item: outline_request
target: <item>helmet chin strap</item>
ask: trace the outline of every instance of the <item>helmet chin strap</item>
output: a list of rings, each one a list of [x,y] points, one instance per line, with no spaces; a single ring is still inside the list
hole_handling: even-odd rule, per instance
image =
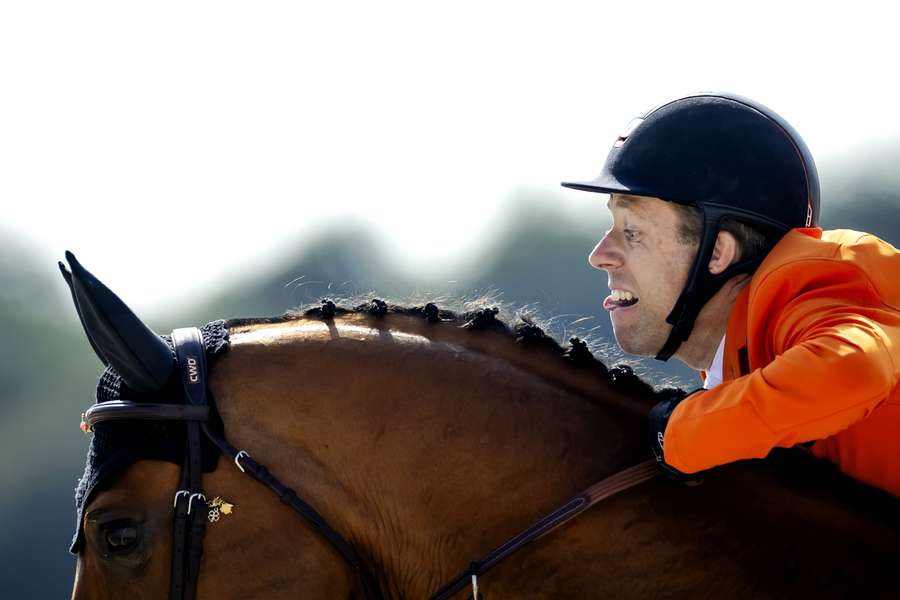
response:
[[[717,275],[709,272],[709,263],[713,254],[721,220],[734,212],[715,206],[705,206],[703,212],[704,221],[699,249],[690,270],[687,282],[666,321],[673,326],[669,336],[655,358],[661,361],[667,361],[690,336],[699,313],[709,300],[733,277],[738,274],[754,272],[765,257],[736,262]]]

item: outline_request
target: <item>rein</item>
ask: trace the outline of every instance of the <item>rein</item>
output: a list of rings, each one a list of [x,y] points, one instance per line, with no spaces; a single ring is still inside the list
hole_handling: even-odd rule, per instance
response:
[[[660,472],[655,460],[649,460],[619,472],[595,484],[573,497],[532,525],[496,548],[480,560],[472,562],[469,568],[432,596],[430,600],[446,600],[471,583],[474,600],[478,600],[477,585],[478,577],[527,544],[553,531],[576,517],[602,500],[653,478]]]
[[[170,594],[170,600],[195,600],[206,525],[204,513],[193,509],[194,502],[205,502],[201,484],[202,475],[200,433],[204,435],[235,463],[237,468],[271,489],[281,500],[310,522],[337,550],[361,580],[367,598],[380,600],[384,597],[377,579],[358,555],[351,544],[332,528],[316,510],[297,496],[294,490],[284,485],[263,465],[252,459],[248,452],[236,448],[206,426],[210,411],[207,398],[206,356],[200,331],[195,328],[174,329],[172,336],[179,370],[185,392],[186,404],[180,405],[132,402],[121,400],[98,403],[87,410],[83,418],[82,429],[90,432],[96,423],[114,420],[169,420],[184,421],[187,429],[185,452],[179,488],[174,497],[173,542]],[[480,559],[432,596],[430,600],[447,600],[467,586],[472,585],[472,599],[479,600],[477,578],[526,545],[565,524],[601,500],[649,480],[659,472],[655,461],[649,460],[615,474],[586,489]]]

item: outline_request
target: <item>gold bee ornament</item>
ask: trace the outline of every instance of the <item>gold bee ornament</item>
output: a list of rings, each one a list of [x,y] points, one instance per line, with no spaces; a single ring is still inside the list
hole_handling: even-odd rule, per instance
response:
[[[207,501],[207,507],[209,508],[208,519],[210,523],[214,523],[220,520],[222,514],[227,515],[233,514],[234,504],[227,502],[222,497],[217,496],[212,499]]]

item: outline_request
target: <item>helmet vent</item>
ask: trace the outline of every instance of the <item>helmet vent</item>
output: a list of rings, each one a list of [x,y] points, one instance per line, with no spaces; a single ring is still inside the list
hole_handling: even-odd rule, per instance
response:
[[[633,132],[644,120],[643,118],[635,118],[630,122],[619,136],[614,145],[614,147],[622,147],[627,139]]]

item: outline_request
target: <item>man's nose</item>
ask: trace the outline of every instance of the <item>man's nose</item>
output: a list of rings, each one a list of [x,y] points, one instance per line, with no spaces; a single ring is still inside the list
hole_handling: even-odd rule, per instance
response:
[[[609,230],[593,249],[588,258],[590,265],[596,269],[609,270],[618,267],[622,265],[622,258],[621,253],[616,244],[614,238],[614,232]]]

